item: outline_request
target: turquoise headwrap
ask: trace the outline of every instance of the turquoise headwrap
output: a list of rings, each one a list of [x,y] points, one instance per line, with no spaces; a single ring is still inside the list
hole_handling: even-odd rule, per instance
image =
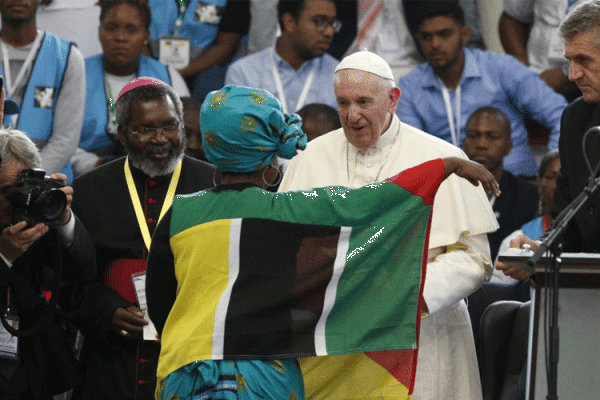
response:
[[[206,96],[200,111],[200,121],[204,151],[207,158],[219,171],[242,173],[250,172],[264,168],[271,164],[276,155],[290,160],[298,150],[306,147],[307,139],[301,128],[301,118],[296,114],[283,114],[278,100],[266,90],[230,85],[218,91],[213,91]]]

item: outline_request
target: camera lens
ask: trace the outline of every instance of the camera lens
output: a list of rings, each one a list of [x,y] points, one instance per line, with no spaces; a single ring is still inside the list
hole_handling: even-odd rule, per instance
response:
[[[40,195],[36,202],[36,207],[44,221],[55,221],[59,219],[65,211],[67,204],[67,198],[65,193],[58,189],[50,189]]]

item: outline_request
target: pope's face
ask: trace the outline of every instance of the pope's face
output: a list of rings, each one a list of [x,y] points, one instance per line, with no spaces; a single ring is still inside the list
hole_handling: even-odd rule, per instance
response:
[[[400,90],[396,87],[387,86],[384,79],[368,72],[351,69],[344,69],[336,73],[334,83],[339,116],[346,138],[351,144],[360,149],[367,149],[375,145],[382,134],[388,129],[400,95]]]

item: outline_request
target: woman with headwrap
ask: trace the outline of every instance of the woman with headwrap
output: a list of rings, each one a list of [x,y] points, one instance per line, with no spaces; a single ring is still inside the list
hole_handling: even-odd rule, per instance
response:
[[[347,208],[346,194],[318,189],[308,192],[273,193],[264,190],[278,180],[276,168],[271,168],[276,156],[289,159],[307,144],[298,115],[284,115],[277,99],[264,90],[231,85],[209,94],[203,103],[200,114],[205,155],[222,174],[222,182],[212,189],[185,196],[178,196],[154,232],[147,270],[146,291],[149,313],[161,338],[157,394],[157,399],[304,399],[303,380],[295,357],[309,354],[311,336],[307,327],[314,327],[321,311],[314,286],[327,286],[332,272],[325,280],[320,273],[332,266],[336,245],[331,239],[335,224],[346,224],[359,219],[367,224],[385,208],[395,211],[395,199],[378,195],[382,205],[373,209],[360,205],[356,208]],[[480,180],[486,190],[499,193],[497,184],[490,173],[479,164],[455,158],[434,161],[437,184],[454,172],[476,184]],[[315,274],[309,277],[299,264],[309,264]],[[362,194],[374,197],[377,190],[363,188]],[[260,294],[251,298],[245,297],[248,291]],[[310,278],[314,280],[307,291],[305,283]],[[253,263],[252,270],[244,268]]]
[[[265,189],[280,180],[279,171],[273,164],[276,155],[288,159],[296,154],[296,149],[304,149],[307,140],[300,127],[300,118],[296,115],[285,115],[274,97],[265,91],[234,86],[228,86],[208,95],[201,109],[200,115],[204,148],[207,157],[222,174],[222,182],[211,190],[217,193],[255,188]],[[188,364],[172,373],[159,384],[158,398],[167,398],[174,393],[183,398],[182,393],[203,393],[202,387],[209,399],[239,399],[259,398],[304,399],[303,381],[295,359],[275,360],[199,361]],[[156,262],[159,251],[153,244],[153,265],[171,266],[169,279],[165,280],[162,274],[157,278],[158,271],[151,271],[147,280],[147,295],[152,319],[161,335],[163,346],[169,339],[170,335],[167,317],[174,306],[178,281],[173,274],[173,257],[167,254],[167,262]],[[159,225],[153,237],[153,243],[168,245],[168,230],[172,215],[170,211],[163,218],[166,222]],[[262,335],[257,340],[260,346],[276,345],[278,338],[267,338]],[[272,318],[278,325],[290,324],[290,318],[281,315]],[[181,353],[189,351],[186,344],[181,344]],[[204,292],[198,288],[198,296]],[[203,307],[197,302],[196,307]],[[165,365],[164,357],[161,364]]]

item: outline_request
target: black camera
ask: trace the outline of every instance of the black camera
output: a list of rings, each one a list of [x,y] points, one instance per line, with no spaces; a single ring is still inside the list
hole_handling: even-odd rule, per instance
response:
[[[6,190],[5,195],[8,200],[13,206],[12,223],[15,224],[21,221],[26,221],[28,228],[40,222],[50,226],[56,226],[64,213],[67,206],[67,197],[65,193],[58,188],[66,186],[61,182],[48,177],[43,169],[27,169],[22,171],[22,175],[15,186],[10,187]]]

